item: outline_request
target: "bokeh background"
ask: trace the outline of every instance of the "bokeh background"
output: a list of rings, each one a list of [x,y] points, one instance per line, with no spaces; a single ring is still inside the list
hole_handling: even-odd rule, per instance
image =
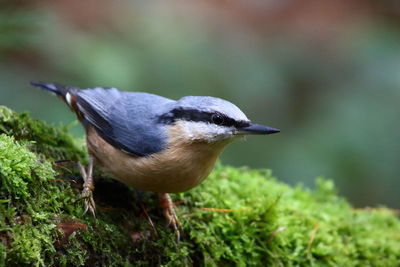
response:
[[[256,168],[271,168],[279,179],[292,184],[302,183],[311,188],[316,177],[321,175],[335,180],[340,192],[359,207],[384,205],[399,209],[400,202],[400,1],[396,0],[231,0],[161,1],[96,0],[22,1],[0,1],[0,103],[19,111],[30,111],[34,117],[56,123],[70,124],[75,135],[82,136],[83,132],[66,106],[53,97],[28,86],[30,80],[56,81],[74,86],[87,87],[103,86],[135,91],[146,91],[173,98],[189,95],[210,95],[225,98],[235,103],[245,111],[252,120],[282,129],[281,134],[264,137],[250,137],[247,141],[232,144],[222,156],[222,163],[240,166],[245,165]]]

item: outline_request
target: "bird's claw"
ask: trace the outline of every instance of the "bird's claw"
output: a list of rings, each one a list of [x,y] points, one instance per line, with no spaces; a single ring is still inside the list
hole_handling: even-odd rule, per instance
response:
[[[84,201],[84,214],[89,211],[93,216],[94,218],[95,216],[95,208],[96,210],[95,203],[93,197],[94,184],[93,179],[93,171],[92,173],[93,167],[93,160],[89,158],[89,164],[87,173],[83,166],[79,161],[78,163],[78,167],[80,171],[82,177],[84,181],[82,193],[81,194]]]
[[[179,243],[181,234],[182,229],[181,225],[175,211],[175,207],[170,197],[167,193],[160,193],[159,195],[161,207],[163,211],[163,214],[167,221],[167,226],[171,227],[174,231],[177,237],[177,240]]]
[[[85,186],[86,182],[85,184],[81,194],[84,201],[84,214],[86,214],[89,210],[93,217],[97,217],[95,215],[96,206],[93,197],[93,193],[92,189],[88,186]]]
[[[167,221],[167,226],[169,226],[174,230],[177,235],[178,242],[180,239],[180,230],[181,226],[175,211],[174,207],[169,207],[169,208],[164,210],[164,215]]]

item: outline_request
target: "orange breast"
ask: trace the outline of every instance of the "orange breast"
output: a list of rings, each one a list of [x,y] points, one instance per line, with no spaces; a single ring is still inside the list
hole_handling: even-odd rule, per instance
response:
[[[89,152],[95,158],[95,162],[106,172],[110,174],[116,179],[132,187],[147,191],[167,193],[173,193],[186,191],[194,187],[204,180],[210,173],[220,153],[227,143],[217,143],[213,144],[202,142],[196,142],[185,140],[174,135],[174,131],[180,131],[178,129],[171,127],[170,136],[170,141],[166,150],[146,157],[138,157],[130,155],[115,148],[102,139],[93,128],[89,128],[87,134],[87,140]]]

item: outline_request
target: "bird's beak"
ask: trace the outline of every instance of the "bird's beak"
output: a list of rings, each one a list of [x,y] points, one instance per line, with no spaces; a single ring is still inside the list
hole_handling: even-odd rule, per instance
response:
[[[237,132],[237,134],[248,134],[263,135],[277,133],[281,131],[279,130],[271,127],[258,124],[250,123],[250,125],[245,127],[239,128]]]

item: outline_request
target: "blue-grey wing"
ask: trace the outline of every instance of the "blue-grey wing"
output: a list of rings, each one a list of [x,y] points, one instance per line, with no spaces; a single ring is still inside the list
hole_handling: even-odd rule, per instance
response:
[[[100,88],[89,89],[76,91],[75,95],[78,107],[83,114],[86,123],[94,127],[102,138],[115,147],[133,155],[142,156],[147,156],[165,149],[167,138],[164,126],[158,123],[158,116],[167,110],[168,106],[176,101],[152,94],[136,92],[128,92],[120,91],[114,88],[106,89]]]

